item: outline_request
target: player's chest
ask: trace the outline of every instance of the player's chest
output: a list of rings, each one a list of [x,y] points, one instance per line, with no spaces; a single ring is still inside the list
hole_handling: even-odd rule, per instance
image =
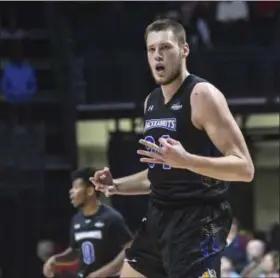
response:
[[[168,107],[162,106],[157,108],[156,106],[148,106],[145,114],[144,121],[144,136],[149,138],[150,137],[156,138],[163,137],[171,137],[175,139],[180,137],[185,128],[188,121],[187,117],[188,117],[187,113],[182,104],[178,103],[174,103]]]
[[[75,223],[73,227],[73,234],[74,238],[77,243],[80,243],[86,240],[89,240],[95,242],[101,241],[106,235],[106,224],[105,222],[100,220],[96,221],[90,219],[86,219]]]

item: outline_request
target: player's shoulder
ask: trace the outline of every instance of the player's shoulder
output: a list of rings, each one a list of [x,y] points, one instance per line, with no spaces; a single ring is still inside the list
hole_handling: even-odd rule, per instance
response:
[[[215,86],[211,83],[205,80],[203,82],[199,82],[196,84],[195,85],[192,91],[191,98],[200,99],[205,102],[208,101],[222,100],[220,99],[225,97],[224,96],[220,90]]]
[[[112,207],[110,206],[105,204],[101,204],[101,215],[103,219],[109,221],[109,222],[113,222],[124,221],[124,219],[122,215],[116,210]]]

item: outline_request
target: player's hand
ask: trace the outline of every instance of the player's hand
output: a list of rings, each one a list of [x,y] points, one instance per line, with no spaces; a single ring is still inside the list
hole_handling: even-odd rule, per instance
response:
[[[173,168],[179,168],[183,169],[186,168],[186,163],[188,159],[189,154],[183,147],[180,142],[171,138],[163,139],[165,138],[160,138],[159,141],[160,145],[155,144],[142,139],[139,142],[147,148],[147,150],[139,150],[136,152],[144,157],[139,160],[144,163],[164,164],[168,165]]]
[[[93,184],[95,186],[95,190],[96,190],[100,191],[104,193],[106,197],[108,197],[117,193],[118,192],[116,187],[114,184],[113,178],[109,169],[109,168],[106,167],[102,170],[96,171],[94,177],[91,177],[90,180]]]
[[[56,268],[55,257],[53,256],[49,258],[45,263],[43,267],[43,273],[45,277],[49,278],[54,277]]]

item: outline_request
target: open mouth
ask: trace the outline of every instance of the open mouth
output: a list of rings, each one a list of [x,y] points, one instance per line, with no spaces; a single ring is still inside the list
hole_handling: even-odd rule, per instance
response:
[[[164,71],[165,69],[166,68],[162,65],[156,65],[156,67],[155,68],[158,73],[160,73]]]

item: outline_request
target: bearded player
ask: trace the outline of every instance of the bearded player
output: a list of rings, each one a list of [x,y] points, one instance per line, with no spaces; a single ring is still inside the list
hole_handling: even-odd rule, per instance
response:
[[[155,278],[220,277],[220,260],[232,222],[231,210],[226,198],[229,182],[251,182],[254,175],[254,167],[243,136],[227,105],[224,95],[214,86],[205,80],[188,72],[186,65],[189,50],[184,29],[179,23],[169,20],[157,20],[147,27],[145,36],[148,60],[154,79],[160,86],[150,93],[145,102],[145,115],[144,138],[139,142],[146,147],[137,152],[143,157],[139,160],[149,166],[147,170],[124,178],[113,179],[108,168],[96,172],[91,180],[97,189],[108,195],[117,194],[150,194],[150,202],[148,211],[131,247],[126,252],[126,258],[121,274],[121,278],[142,277]]]

